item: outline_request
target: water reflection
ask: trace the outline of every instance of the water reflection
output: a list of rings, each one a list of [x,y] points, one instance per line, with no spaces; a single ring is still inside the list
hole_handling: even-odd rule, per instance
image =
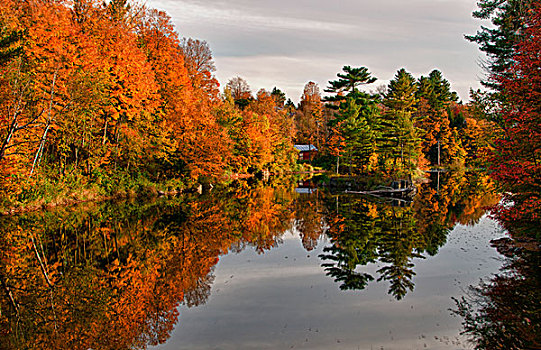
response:
[[[424,185],[412,204],[400,205],[349,195],[333,195],[321,190],[295,191],[298,185],[294,180],[282,178],[267,182],[236,182],[227,187],[199,197],[193,196],[144,202],[102,203],[51,212],[1,219],[0,252],[0,342],[7,349],[33,348],[40,349],[115,349],[144,348],[165,342],[179,321],[178,305],[193,307],[204,304],[210,296],[214,268],[222,255],[252,247],[260,254],[279,245],[285,232],[293,230],[298,231],[306,252],[315,249],[321,236],[328,235],[330,243],[323,252],[324,269],[344,289],[362,289],[375,278],[390,282],[389,292],[398,300],[413,288],[414,258],[435,254],[445,242],[447,231],[457,223],[473,223],[482,216],[482,207],[498,199],[488,193],[486,179],[479,175],[443,174],[437,189],[433,183]],[[376,276],[361,270],[369,263],[381,263]]]
[[[463,334],[466,334],[477,349],[504,349],[512,350],[541,348],[541,281],[539,272],[540,258],[539,243],[534,240],[526,240],[522,239],[515,241],[508,238],[493,241],[499,252],[506,256],[506,261],[500,272],[487,281],[482,282],[476,286],[470,286],[467,295],[455,300],[457,308],[454,312],[463,317]]]
[[[339,195],[328,198],[327,208],[333,208],[328,211],[329,235],[332,245],[325,248],[321,258],[327,261],[324,265],[327,274],[340,284],[340,289],[363,289],[376,277],[358,268],[373,263],[381,266],[377,271],[377,281],[389,281],[389,293],[399,300],[414,288],[414,259],[436,254],[439,248],[445,244],[448,232],[458,223],[473,225],[484,215],[484,207],[497,203],[499,197],[492,193],[491,187],[486,177],[476,174],[450,173],[434,174],[438,179],[420,187],[419,192],[411,204],[391,199],[383,200],[351,195],[347,196]]]

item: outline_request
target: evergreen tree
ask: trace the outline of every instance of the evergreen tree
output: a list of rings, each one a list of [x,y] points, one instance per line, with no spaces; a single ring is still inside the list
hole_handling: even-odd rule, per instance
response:
[[[514,48],[515,44],[519,42],[523,35],[526,24],[525,18],[528,16],[528,12],[532,7],[534,0],[479,0],[478,5],[479,9],[473,13],[473,17],[484,20],[490,20],[493,26],[489,27],[482,26],[475,35],[466,35],[465,38],[470,41],[478,44],[481,51],[485,52],[488,57],[488,61],[485,67],[490,75],[489,79],[481,82],[486,86],[496,90],[501,90],[501,85],[497,77],[507,74],[505,72],[513,64]]]
[[[367,170],[370,159],[375,150],[376,126],[379,121],[379,112],[376,98],[358,90],[358,86],[372,83],[377,81],[365,67],[355,68],[343,66],[344,73],[337,73],[338,79],[334,81],[329,81],[329,87],[324,91],[336,94],[324,99],[330,103],[325,106],[338,110],[328,124],[332,131],[329,139],[334,140],[334,153],[337,157],[337,172],[339,168],[338,164],[340,155],[344,154],[351,174],[354,168],[358,173]]]
[[[393,80],[389,84],[387,93],[385,96],[384,104],[390,108],[407,112],[411,112],[415,110],[415,105],[417,101],[416,95],[417,89],[414,77],[403,68],[396,73],[396,74]]]
[[[274,87],[271,93],[271,95],[276,104],[277,107],[279,108],[283,108],[286,101],[286,94],[276,87]]]
[[[402,209],[403,208],[383,208],[379,212],[379,219],[377,223],[381,230],[381,239],[379,240],[378,251],[379,261],[385,265],[376,271],[380,274],[378,281],[386,280],[390,282],[389,293],[394,296],[397,300],[400,300],[407,294],[408,290],[413,291],[414,287],[413,278],[415,274],[414,269],[413,258],[424,258],[419,252],[425,244],[423,237],[418,233],[417,226],[413,211],[411,207]]]
[[[458,97],[457,93],[451,90],[450,83],[442,76],[441,72],[437,70],[433,70],[428,77],[421,77],[417,83],[417,92],[416,97],[418,98],[417,109],[414,116],[414,123],[423,130],[421,134],[423,141],[423,152],[432,164],[449,164],[463,161],[465,155],[464,151],[461,147],[460,141],[456,129],[451,126],[451,121],[448,112],[448,107],[458,101]]]
[[[418,159],[420,152],[420,143],[419,132],[414,125],[413,113],[417,102],[416,94],[417,90],[414,77],[404,69],[400,69],[396,74],[394,78],[389,84],[388,91],[383,101],[384,106],[387,108],[383,114],[380,126],[381,132],[378,142],[380,146],[379,150],[382,155],[381,162],[385,165],[386,160],[390,158],[392,162],[392,171],[403,170],[410,172],[417,167]],[[400,169],[397,169],[397,160],[400,159]]]
[[[362,199],[356,198],[347,201],[342,198],[338,197],[336,202],[334,200],[326,205],[336,207],[336,211],[329,210],[329,226],[328,235],[331,241],[331,245],[324,248],[322,253],[319,257],[324,263],[322,264],[328,276],[334,277],[335,282],[340,282],[340,290],[363,290],[374,278],[371,274],[364,272],[358,272],[358,268],[377,261],[378,255],[378,246],[381,238],[380,231],[373,213],[378,211],[376,206]]]
[[[350,174],[354,168],[356,173],[363,173],[369,162],[370,158],[375,149],[375,135],[367,121],[367,119],[361,112],[362,106],[357,104],[353,98],[349,97],[346,102],[344,108],[341,112],[344,118],[344,123],[341,130],[345,144],[345,149],[344,156],[346,160],[345,165],[349,167]]]
[[[289,98],[288,98],[285,104],[286,109],[287,108],[294,109],[296,108],[294,102]]]
[[[428,77],[421,77],[418,82],[417,98],[425,98],[432,109],[438,111],[446,107],[449,102],[454,101],[454,102],[458,101],[458,94],[451,90],[449,81],[445,79],[439,70],[433,70]]]
[[[323,91],[335,94],[335,95],[327,98],[326,100],[331,102],[345,99],[343,93],[345,92],[349,94],[359,92],[358,86],[371,84],[377,80],[377,78],[371,76],[371,74],[366,67],[353,68],[349,66],[344,66],[342,70],[346,73],[337,73],[338,79],[334,81],[329,81],[329,87]]]
[[[105,8],[106,7],[111,19],[115,22],[121,22],[125,20],[132,6],[128,2],[128,0],[112,0],[107,4],[104,3]]]

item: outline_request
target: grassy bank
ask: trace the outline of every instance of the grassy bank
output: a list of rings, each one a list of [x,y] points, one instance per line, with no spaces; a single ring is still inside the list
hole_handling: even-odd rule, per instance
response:
[[[141,174],[130,174],[122,171],[110,174],[95,174],[90,177],[75,173],[56,178],[49,176],[44,176],[37,179],[26,179],[19,181],[18,191],[4,191],[0,196],[0,215],[6,215],[39,210],[82,202],[95,201],[117,198],[144,197],[152,197],[161,194],[183,192],[195,183],[188,179],[166,179],[158,181],[152,180],[148,177]]]

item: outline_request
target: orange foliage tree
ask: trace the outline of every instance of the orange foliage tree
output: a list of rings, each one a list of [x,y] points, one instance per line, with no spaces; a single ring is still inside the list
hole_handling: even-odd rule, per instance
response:
[[[96,0],[52,1],[25,1],[5,0],[0,5],[0,111],[0,179],[3,191],[2,198],[16,201],[15,197],[26,198],[22,191],[32,192],[45,182],[69,182],[74,177],[84,185],[98,184],[110,191],[124,178],[144,177],[153,181],[207,178],[221,178],[226,172],[265,168],[275,161],[274,169],[291,166],[290,147],[293,131],[286,113],[271,108],[267,97],[260,96],[250,111],[241,112],[220,98],[211,51],[206,42],[192,39],[180,40],[167,13],[132,4],[126,0],[113,0],[106,3]],[[239,98],[245,98],[246,105],[254,101],[249,90],[240,93]],[[237,120],[228,124],[223,120]]]

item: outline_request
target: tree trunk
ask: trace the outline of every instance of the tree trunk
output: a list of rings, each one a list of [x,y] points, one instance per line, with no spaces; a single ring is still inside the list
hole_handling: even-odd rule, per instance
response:
[[[37,248],[33,234],[30,234],[31,242],[32,242],[33,250],[40,266],[42,273],[47,284],[52,288],[53,286],[52,282],[50,281],[46,267],[43,262]]]
[[[104,129],[102,143],[102,145],[105,145],[106,141],[107,133],[108,120],[106,119],[105,118]]]
[[[30,177],[32,175],[37,165],[39,165],[41,158],[49,129],[55,117],[52,115],[53,99],[54,101],[55,86],[59,68],[58,67],[54,74],[51,89],[51,94],[49,103],[49,107],[46,127],[40,141],[40,144],[36,153],[30,173]]]

